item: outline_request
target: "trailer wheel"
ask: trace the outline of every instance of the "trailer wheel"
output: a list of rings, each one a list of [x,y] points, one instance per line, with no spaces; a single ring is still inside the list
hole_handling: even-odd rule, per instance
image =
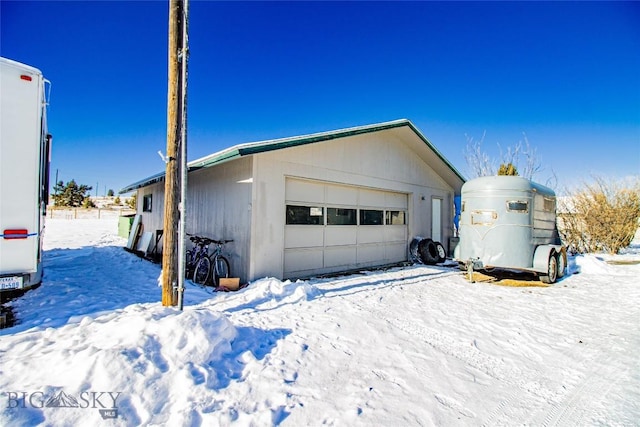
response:
[[[557,276],[558,278],[562,278],[566,273],[567,266],[566,257],[566,253],[563,251],[557,254]]]
[[[443,245],[439,242],[435,242],[437,257],[438,258],[437,263],[443,263],[446,259],[446,251]]]
[[[556,255],[555,251],[552,251],[549,256],[547,266],[547,274],[543,275],[540,275],[540,281],[547,284],[551,284],[555,282],[557,278],[558,274],[558,259]]]

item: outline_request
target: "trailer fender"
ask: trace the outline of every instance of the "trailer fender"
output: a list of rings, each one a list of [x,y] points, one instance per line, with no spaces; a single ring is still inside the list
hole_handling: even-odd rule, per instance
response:
[[[543,273],[547,273],[548,264],[549,258],[551,254],[555,249],[552,245],[541,245],[536,248],[534,253],[533,262],[533,270],[537,272]]]
[[[564,253],[563,247],[560,245],[541,245],[536,248],[534,253],[533,262],[533,270],[542,273],[546,273],[548,265],[549,258],[552,252],[556,254],[560,253]],[[565,262],[564,264],[566,267],[566,255],[564,258]]]

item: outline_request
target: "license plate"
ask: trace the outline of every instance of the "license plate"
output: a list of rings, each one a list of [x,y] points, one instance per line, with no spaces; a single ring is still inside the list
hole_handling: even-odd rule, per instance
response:
[[[0,290],[21,289],[23,288],[23,276],[13,276],[11,277],[4,277],[0,278]]]

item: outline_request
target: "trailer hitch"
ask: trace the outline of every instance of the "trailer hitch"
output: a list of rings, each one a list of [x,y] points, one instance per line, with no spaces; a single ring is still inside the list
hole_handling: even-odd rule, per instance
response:
[[[474,258],[470,258],[470,259],[464,262],[468,276],[469,281],[474,284],[474,280],[473,273],[474,269],[479,270],[483,268],[483,265],[482,260],[481,262],[479,258],[472,259]]]

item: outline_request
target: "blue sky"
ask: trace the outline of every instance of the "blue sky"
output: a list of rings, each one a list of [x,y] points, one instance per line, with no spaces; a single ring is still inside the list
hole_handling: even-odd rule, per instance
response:
[[[483,148],[497,158],[500,147],[514,146],[525,135],[545,168],[533,178],[549,185],[552,174],[558,177],[557,189],[588,179],[593,174],[614,178],[640,174],[640,2],[239,2],[191,1],[188,109],[188,156],[191,160],[240,143],[284,137],[407,118],[467,177],[470,172],[463,155],[468,136],[479,140],[486,131]],[[165,169],[156,151],[166,151],[166,126],[168,1],[62,2],[0,1],[0,55],[40,68],[52,84],[49,124],[54,140],[51,176],[99,187],[100,196]]]

